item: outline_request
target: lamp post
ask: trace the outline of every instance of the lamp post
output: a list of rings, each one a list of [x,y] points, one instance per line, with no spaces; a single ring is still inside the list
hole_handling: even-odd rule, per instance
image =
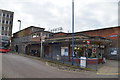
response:
[[[19,43],[18,50],[18,55],[20,52],[20,35],[19,37],[19,41],[18,39]],[[19,24],[20,22],[19,27],[19,32],[21,28],[21,20],[18,20]]]
[[[40,55],[41,59],[43,55],[42,56],[42,52],[43,46],[42,48],[43,41],[42,43],[43,38],[42,34],[43,35],[41,31],[41,44],[40,51]]]
[[[72,0],[72,65],[74,65],[74,0]]]

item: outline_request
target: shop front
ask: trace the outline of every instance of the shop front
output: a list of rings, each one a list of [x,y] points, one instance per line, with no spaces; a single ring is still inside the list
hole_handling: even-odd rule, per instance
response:
[[[96,37],[92,38],[88,36],[79,34],[76,34],[74,37],[74,54],[72,54],[72,39],[71,35],[66,36],[64,37],[50,38],[45,40],[44,45],[47,46],[49,46],[44,48],[45,53],[44,54],[50,57],[50,55],[53,60],[53,58],[56,59],[59,57],[58,61],[59,60],[60,60],[64,58],[65,60],[70,62],[73,61],[76,63],[80,63],[82,59],[80,58],[85,58],[87,63],[88,64],[92,64],[101,63],[105,62],[103,60],[105,53],[106,49],[106,45],[109,45],[110,41],[110,40],[97,37],[96,39]],[[48,49],[49,51],[50,52],[46,52],[46,50],[45,52],[46,48],[50,48]]]
[[[104,50],[105,48],[104,47],[106,46],[102,45],[97,45],[93,44],[89,45],[83,44],[77,44],[79,45],[75,45],[74,50],[74,62],[80,62],[81,58],[81,57],[85,57],[88,64],[94,64],[99,63],[103,63]],[[71,56],[70,61],[72,61],[72,57]]]

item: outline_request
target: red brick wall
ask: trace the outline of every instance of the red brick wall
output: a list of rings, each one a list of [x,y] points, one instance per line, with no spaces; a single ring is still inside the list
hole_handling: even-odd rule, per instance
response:
[[[64,33],[58,33],[53,35],[55,36],[53,37],[62,36],[67,35]]]
[[[79,33],[83,33],[86,34],[90,36],[98,36],[105,37],[109,39],[112,34],[115,33],[119,35],[120,36],[119,30],[120,32],[120,27],[115,27],[113,28],[109,28],[103,29],[93,30],[81,32]]]
[[[110,47],[116,48],[120,48],[119,45],[120,43],[120,27],[111,27],[113,28],[109,28],[103,29],[93,30],[81,32],[79,33],[83,33],[90,36],[98,36],[105,37],[112,40],[113,42],[112,41],[112,46]],[[110,36],[114,34],[117,34],[119,37],[118,37],[112,38],[114,37],[111,38]]]

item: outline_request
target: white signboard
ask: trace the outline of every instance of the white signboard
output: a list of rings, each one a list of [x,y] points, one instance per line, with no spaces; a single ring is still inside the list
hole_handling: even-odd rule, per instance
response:
[[[117,51],[115,50],[111,52],[111,55],[117,55]]]
[[[86,57],[81,57],[80,60],[80,66],[83,68],[87,67],[86,66]]]
[[[61,47],[61,56],[68,56],[68,47]]]

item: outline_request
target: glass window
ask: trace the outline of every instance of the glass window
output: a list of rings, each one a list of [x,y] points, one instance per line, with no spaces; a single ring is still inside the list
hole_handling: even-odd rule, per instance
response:
[[[7,34],[10,36],[11,36],[11,34]]]
[[[3,32],[2,35],[4,35]]]
[[[39,35],[40,36],[41,36],[40,32]]]
[[[14,15],[10,15],[10,18],[14,17],[12,16]]]
[[[61,56],[68,56],[68,47],[61,47]]]
[[[8,30],[9,32],[9,28],[8,26]]]
[[[4,18],[5,16],[5,14],[3,13]]]
[[[9,24],[12,24],[11,20]]]
[[[4,30],[4,27],[2,27],[2,30]]]
[[[80,47],[75,47],[74,50],[74,56],[77,57],[85,56],[84,53],[84,49]]]
[[[5,23],[4,19],[2,22],[3,23]]]
[[[65,52],[68,52],[68,49],[66,47]]]
[[[9,27],[6,27],[6,31],[8,28]]]
[[[8,21],[6,21],[6,24],[8,24]]]
[[[9,17],[9,14],[7,14],[7,17]]]

